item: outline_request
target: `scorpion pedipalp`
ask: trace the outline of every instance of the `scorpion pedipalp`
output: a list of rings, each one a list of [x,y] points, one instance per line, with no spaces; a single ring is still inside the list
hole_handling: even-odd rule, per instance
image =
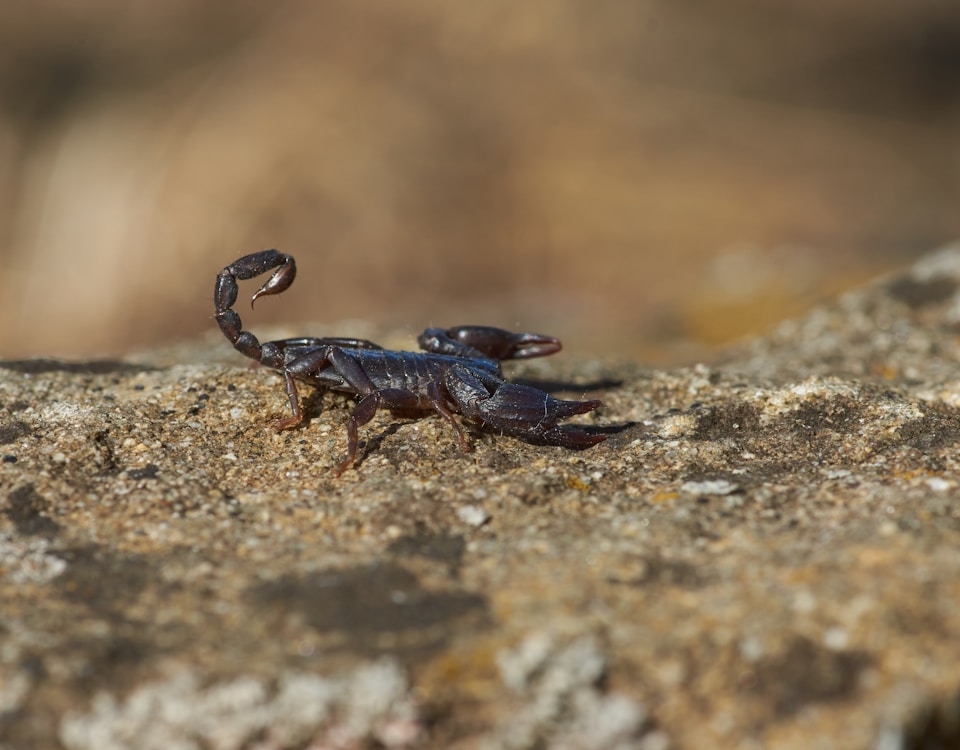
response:
[[[561,342],[554,337],[533,333],[516,333],[490,326],[463,325],[446,329],[428,328],[418,338],[418,342],[423,349],[429,352],[467,358],[487,358],[498,361],[546,356],[561,350]]]

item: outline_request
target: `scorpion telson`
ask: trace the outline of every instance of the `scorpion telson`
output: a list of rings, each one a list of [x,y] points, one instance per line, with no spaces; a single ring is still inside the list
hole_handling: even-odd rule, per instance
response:
[[[581,426],[558,423],[563,419],[598,409],[600,400],[559,400],[536,388],[505,381],[500,364],[501,360],[530,358],[554,354],[562,348],[557,338],[531,333],[515,333],[488,326],[460,326],[448,329],[428,328],[417,339],[423,352],[391,351],[364,339],[333,337],[303,337],[260,343],[255,335],[242,329],[241,319],[233,308],[238,295],[237,281],[251,279],[276,268],[272,276],[253,294],[251,305],[261,296],[283,293],[293,282],[296,274],[295,258],[272,249],[243,256],[223,269],[217,277],[214,298],[216,319],[222,332],[238,352],[282,373],[292,414],[272,424],[276,430],[290,429],[303,421],[296,381],[360,396],[347,422],[348,441],[346,458],[334,467],[338,476],[355,461],[358,445],[358,428],[371,420],[379,408],[434,411],[453,426],[463,451],[471,450],[465,434],[453,415],[458,413],[493,431],[517,437],[531,443],[576,448],[586,448],[603,441],[606,435],[588,432]]]

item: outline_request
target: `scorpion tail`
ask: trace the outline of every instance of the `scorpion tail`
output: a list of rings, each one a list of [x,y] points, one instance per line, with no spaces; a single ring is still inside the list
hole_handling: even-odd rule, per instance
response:
[[[254,334],[243,330],[240,315],[232,309],[238,295],[237,280],[246,280],[254,278],[274,268],[278,269],[260,288],[252,297],[251,306],[259,296],[281,293],[291,285],[296,275],[296,267],[293,257],[272,249],[243,256],[226,267],[218,274],[214,293],[215,317],[221,330],[234,347],[246,356],[271,366],[276,366],[275,360],[280,354],[272,350],[266,352]]]

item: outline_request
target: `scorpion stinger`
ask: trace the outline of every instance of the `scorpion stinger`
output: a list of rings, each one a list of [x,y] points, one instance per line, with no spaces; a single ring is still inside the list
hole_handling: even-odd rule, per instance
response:
[[[252,302],[262,295],[279,294],[291,286],[297,272],[293,257],[271,249],[241,257],[218,274],[214,296],[216,320],[224,335],[239,352],[282,373],[292,416],[274,422],[274,429],[285,430],[303,422],[296,381],[360,396],[347,422],[347,455],[334,469],[338,476],[355,461],[359,444],[358,431],[381,408],[436,412],[452,426],[464,451],[471,448],[454,414],[460,414],[488,429],[535,443],[582,449],[603,441],[606,436],[579,425],[561,424],[563,419],[593,411],[602,405],[598,400],[572,401],[557,399],[534,387],[509,383],[502,374],[500,360],[545,356],[561,350],[559,339],[534,333],[516,333],[488,326],[460,326],[447,329],[429,328],[418,339],[423,352],[387,351],[370,341],[345,337],[284,339],[261,344],[254,334],[243,330],[241,319],[233,309],[238,295],[237,282],[277,269],[253,296]]]

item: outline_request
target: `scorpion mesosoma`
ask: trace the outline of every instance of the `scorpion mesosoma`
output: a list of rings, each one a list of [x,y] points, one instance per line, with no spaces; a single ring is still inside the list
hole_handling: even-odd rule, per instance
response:
[[[214,296],[215,316],[220,329],[238,352],[282,373],[292,414],[272,424],[279,431],[298,426],[305,418],[298,399],[297,379],[317,387],[359,395],[360,399],[349,415],[347,457],[334,468],[338,476],[355,461],[358,447],[358,428],[370,421],[380,407],[401,410],[435,411],[453,426],[463,451],[471,448],[453,413],[458,413],[490,429],[534,443],[582,449],[605,440],[606,435],[588,432],[579,426],[558,424],[560,420],[600,408],[599,400],[574,401],[557,399],[534,387],[506,382],[499,361],[550,355],[562,349],[559,339],[532,333],[515,333],[488,326],[460,326],[448,329],[428,328],[417,338],[423,352],[391,351],[364,339],[337,337],[302,337],[260,343],[255,335],[242,329],[241,319],[233,308],[238,295],[237,280],[247,280],[277,269],[252,297],[251,306],[261,296],[279,294],[292,285],[296,274],[295,258],[272,249],[245,255],[224,268],[217,277]]]

